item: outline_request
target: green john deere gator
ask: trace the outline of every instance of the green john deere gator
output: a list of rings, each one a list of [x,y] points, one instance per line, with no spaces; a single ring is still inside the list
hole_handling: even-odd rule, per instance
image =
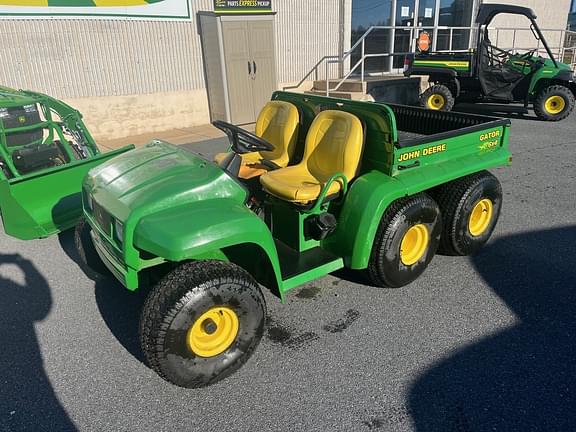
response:
[[[576,86],[573,72],[569,66],[558,61],[552,52],[536,22],[537,17],[531,9],[519,6],[496,4],[481,4],[476,22],[479,26],[476,49],[469,52],[445,52],[435,53],[421,52],[406,57],[404,75],[409,76],[427,76],[431,86],[420,96],[421,104],[431,110],[451,111],[456,102],[484,102],[500,104],[492,107],[494,111],[514,111],[524,114],[528,113],[528,106],[532,104],[536,114],[540,119],[548,121],[558,121],[567,118],[573,110],[575,102]],[[535,45],[542,46],[549,58],[541,57],[537,48],[522,53],[501,49],[491,44],[489,26],[498,14],[511,14],[525,16],[530,22],[530,28],[536,40]],[[521,103],[522,106],[505,106],[512,103]]]
[[[455,113],[435,112],[416,107],[386,105],[280,92],[276,92],[257,118],[255,134],[219,120],[213,123],[230,137],[231,153],[217,155],[215,162],[165,142],[155,141],[142,148],[118,157],[90,171],[84,181],[83,204],[87,224],[79,225],[76,240],[86,265],[111,272],[129,291],[151,286],[140,321],[141,346],[150,366],[164,379],[184,387],[203,387],[230,375],[247,361],[260,341],[265,328],[266,308],[260,285],[269,288],[283,300],[289,290],[345,267],[363,272],[375,287],[399,287],[409,284],[423,273],[438,250],[449,255],[469,255],[483,246],[491,236],[502,208],[501,183],[486,170],[512,163],[508,145],[510,120]]]
[[[46,95],[29,91],[16,90],[0,86],[0,212],[5,232],[14,237],[26,240],[46,237],[75,226],[82,215],[81,194],[82,179],[90,169],[107,160],[132,148],[131,146],[119,150],[101,154],[84,124],[80,113],[64,103]]]

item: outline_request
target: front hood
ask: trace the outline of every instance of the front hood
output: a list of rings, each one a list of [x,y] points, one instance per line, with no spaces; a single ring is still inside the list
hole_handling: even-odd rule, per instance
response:
[[[552,69],[556,69],[554,63],[551,59],[547,58],[543,58],[541,57],[542,60],[544,60],[544,67]],[[562,63],[561,62],[557,60],[558,70],[571,70],[571,68],[569,65]]]
[[[218,166],[190,152],[168,143],[159,141],[154,141],[144,147],[117,157],[89,172],[85,180],[85,188],[99,204],[121,221],[125,221],[131,213],[137,211],[148,214],[161,210],[199,201],[226,198],[241,202],[246,199],[246,191],[238,182],[228,175]]]

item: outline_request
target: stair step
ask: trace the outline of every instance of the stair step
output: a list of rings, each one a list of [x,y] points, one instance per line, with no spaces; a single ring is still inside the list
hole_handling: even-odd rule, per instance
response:
[[[373,97],[362,92],[342,92],[338,91],[338,92],[331,91],[329,96],[335,98],[346,99],[360,101],[374,101]],[[308,94],[319,96],[326,96],[326,91],[312,90],[304,92]]]
[[[358,80],[346,80],[338,89],[339,92],[366,92],[366,83]],[[327,87],[327,81],[325,80],[314,80],[313,90],[325,91]],[[340,80],[330,80],[329,82],[330,89],[333,90],[339,84]]]

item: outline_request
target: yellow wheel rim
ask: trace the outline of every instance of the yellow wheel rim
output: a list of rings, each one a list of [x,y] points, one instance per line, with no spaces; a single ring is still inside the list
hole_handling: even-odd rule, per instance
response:
[[[481,199],[475,206],[470,215],[468,227],[470,232],[472,236],[476,237],[480,236],[485,233],[489,226],[492,219],[493,213],[493,204],[491,200],[487,199]]]
[[[403,264],[407,266],[413,265],[423,257],[428,247],[429,241],[429,233],[427,227],[421,223],[413,226],[405,233],[400,246],[400,257]]]
[[[438,94],[433,94],[428,98],[427,103],[429,109],[436,110],[440,110],[444,107],[446,103],[445,99],[442,95]]]
[[[563,97],[559,96],[550,96],[545,102],[545,108],[548,113],[554,115],[559,114],[564,111],[565,107],[566,107],[566,103]]]
[[[239,322],[238,317],[234,310],[228,307],[221,306],[209,309],[199,317],[190,328],[187,333],[187,344],[189,349],[195,354],[202,357],[214,357],[226,351],[232,344],[237,336],[239,328]]]

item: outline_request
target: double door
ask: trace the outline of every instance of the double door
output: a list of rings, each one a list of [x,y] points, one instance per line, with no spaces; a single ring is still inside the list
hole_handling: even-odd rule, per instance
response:
[[[239,17],[233,17],[222,20],[222,37],[225,63],[227,94],[228,92],[228,106],[230,122],[236,124],[244,124],[254,122],[263,106],[270,100],[271,95],[277,88],[276,69],[274,41],[274,21],[269,17],[256,17],[249,19],[243,19]]]
[[[425,31],[429,33],[432,40],[435,40],[435,30],[432,28],[437,26],[437,19],[439,12],[440,0],[397,0],[394,26],[397,27],[394,32],[394,53],[411,52],[416,51],[416,42],[421,31]],[[404,59],[401,55],[394,58],[394,68],[402,68]],[[430,27],[430,29],[421,30],[420,27]]]

